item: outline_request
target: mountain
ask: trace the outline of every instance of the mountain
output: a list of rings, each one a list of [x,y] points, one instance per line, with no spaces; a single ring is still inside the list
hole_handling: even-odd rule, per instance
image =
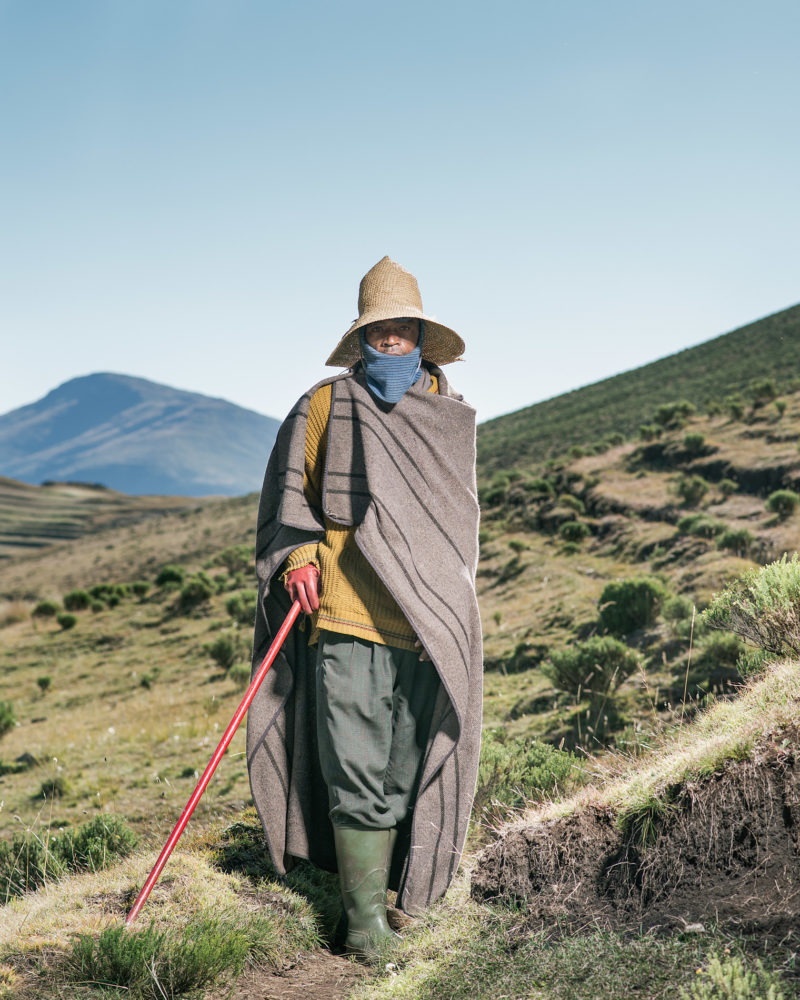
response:
[[[113,373],[97,373],[67,381],[36,402],[0,416],[0,475],[34,484],[49,480],[98,483],[125,493],[193,496],[242,494],[257,490],[280,422],[220,399],[180,390],[139,378]]]
[[[482,423],[478,433],[478,467],[481,475],[516,466],[527,466],[567,450],[572,445],[591,445],[610,433],[629,434],[651,419],[656,406],[685,398],[699,408],[706,408],[709,402],[744,391],[753,379],[772,378],[783,388],[800,374],[800,304],[641,367]]]

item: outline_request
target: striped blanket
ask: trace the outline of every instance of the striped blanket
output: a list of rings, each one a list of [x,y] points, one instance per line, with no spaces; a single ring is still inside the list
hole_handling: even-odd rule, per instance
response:
[[[478,553],[478,508],[475,477],[475,413],[450,387],[440,370],[429,366],[439,379],[439,394],[431,393],[428,370],[393,407],[375,402],[359,366],[332,380],[332,402],[323,501],[324,513],[337,524],[358,525],[355,541],[398,603],[436,667],[442,682],[426,751],[419,791],[406,829],[400,830],[390,883],[398,892],[398,906],[413,914],[445,893],[461,857],[475,787],[480,743],[482,687],[481,629],[474,584]],[[319,771],[315,733],[314,650],[309,650],[305,632],[296,626],[248,712],[247,754],[252,792],[275,867],[282,873],[299,857],[331,870],[336,870],[332,833],[327,816],[327,793]],[[267,468],[260,502],[256,554],[260,598],[255,630],[254,665],[258,665],[288,606],[288,598],[274,577],[295,547],[320,538],[324,530],[322,512],[309,506],[303,490],[305,421],[315,386],[298,401],[281,428]]]

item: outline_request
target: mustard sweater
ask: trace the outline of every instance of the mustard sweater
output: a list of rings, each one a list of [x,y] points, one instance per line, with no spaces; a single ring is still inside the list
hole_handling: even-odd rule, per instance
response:
[[[415,649],[416,636],[398,605],[361,552],[355,540],[356,527],[337,524],[325,517],[325,535],[318,543],[301,546],[291,554],[284,565],[283,574],[311,563],[321,571],[320,609],[313,617],[314,631],[309,642],[316,643],[320,629],[351,635],[374,642],[411,650]],[[310,503],[320,510],[326,456],[331,399],[331,384],[318,388],[310,402],[305,445],[304,491]],[[431,375],[432,383],[429,391],[438,393],[438,380]]]

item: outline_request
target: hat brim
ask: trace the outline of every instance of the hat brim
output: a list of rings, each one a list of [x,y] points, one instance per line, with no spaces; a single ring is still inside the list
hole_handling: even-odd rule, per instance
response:
[[[367,312],[358,318],[342,338],[326,362],[326,366],[339,367],[353,367],[361,358],[361,349],[358,331],[371,323],[383,320],[406,318],[416,318],[424,321],[424,335],[422,349],[422,359],[439,366],[460,360],[465,350],[465,344],[461,337],[454,331],[412,307],[400,314],[395,311],[379,311]]]

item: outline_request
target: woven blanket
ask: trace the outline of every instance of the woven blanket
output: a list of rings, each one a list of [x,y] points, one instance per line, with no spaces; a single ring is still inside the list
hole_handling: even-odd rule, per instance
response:
[[[256,555],[260,599],[254,639],[254,668],[260,662],[288,607],[288,597],[274,578],[291,550],[324,534],[323,512],[308,505],[303,489],[305,430],[309,401],[319,385],[332,383],[332,404],[322,505],[326,516],[337,523],[357,526],[355,541],[403,611],[437,669],[441,682],[417,797],[406,827],[400,831],[389,885],[398,889],[398,906],[414,914],[445,893],[460,860],[475,788],[480,744],[482,673],[481,629],[474,583],[478,554],[478,508],[475,475],[475,411],[451,390],[441,370],[429,366],[439,379],[439,394],[431,393],[428,370],[393,407],[375,402],[359,367],[313,387],[297,403],[282,426],[268,464],[259,509]],[[298,858],[307,858],[325,868],[336,870],[325,784],[320,776],[315,733],[314,678],[315,651],[307,648],[306,633],[295,627],[249,710],[247,751],[252,792],[275,867],[282,873]]]

